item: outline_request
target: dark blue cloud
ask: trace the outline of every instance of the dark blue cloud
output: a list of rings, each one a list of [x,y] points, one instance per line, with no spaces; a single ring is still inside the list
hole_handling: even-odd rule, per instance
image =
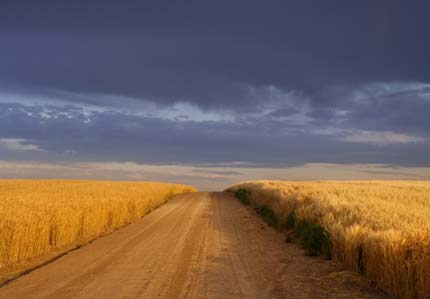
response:
[[[0,7],[0,34],[2,45],[0,49],[0,80],[22,84],[82,92],[96,92],[125,95],[141,98],[151,98],[161,104],[187,100],[203,107],[239,107],[246,103],[240,83],[255,86],[272,84],[281,88],[297,90],[310,95],[322,106],[331,99],[313,96],[325,87],[337,84],[354,84],[377,81],[410,81],[430,82],[430,63],[426,54],[430,52],[430,43],[427,30],[430,24],[427,14],[430,5],[423,1],[406,2],[396,1],[360,1],[356,3],[333,1],[276,1],[188,1],[184,3],[168,1],[129,1],[122,3],[115,1],[68,2],[46,1],[25,4],[4,0]]]
[[[298,165],[311,162],[354,163],[379,163],[395,165],[429,165],[430,111],[430,79],[429,3],[422,1],[360,1],[356,2],[324,1],[275,1],[128,1],[124,3],[116,1],[39,1],[35,4],[3,0],[0,6],[0,159],[16,159],[74,161],[130,161],[159,164],[172,163],[213,165],[235,161],[253,163],[259,166]]]

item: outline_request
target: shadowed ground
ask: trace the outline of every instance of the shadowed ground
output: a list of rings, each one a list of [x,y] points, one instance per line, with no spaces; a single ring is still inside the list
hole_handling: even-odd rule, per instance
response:
[[[259,217],[226,193],[193,193],[179,196],[138,221],[67,255],[16,280],[0,289],[0,298],[56,298],[260,298],[379,298],[359,276],[348,272],[342,272],[342,268],[334,263],[317,258],[306,257],[297,245],[285,243],[282,235],[266,225]]]

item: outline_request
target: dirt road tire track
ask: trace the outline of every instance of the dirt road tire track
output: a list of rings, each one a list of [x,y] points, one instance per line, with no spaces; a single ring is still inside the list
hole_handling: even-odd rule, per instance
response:
[[[341,271],[341,267],[332,262],[306,257],[297,245],[285,243],[281,234],[268,227],[252,212],[226,193],[192,193],[175,198],[138,221],[69,254],[14,281],[0,289],[0,298],[16,299],[63,298],[263,298],[380,298],[359,276]]]

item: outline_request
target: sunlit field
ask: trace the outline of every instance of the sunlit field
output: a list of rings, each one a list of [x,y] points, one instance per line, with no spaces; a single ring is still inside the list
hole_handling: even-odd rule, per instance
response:
[[[313,229],[313,232],[317,231],[318,225],[323,228],[329,240],[330,256],[344,263],[347,268],[361,273],[395,298],[428,298],[430,291],[430,182],[408,181],[309,182],[264,181],[253,181],[235,185],[227,190],[235,193],[246,203],[271,216],[277,227],[290,231],[297,230],[298,226],[305,227],[304,223]],[[311,249],[319,247],[311,243]],[[311,242],[323,240],[314,238]],[[312,231],[304,229],[305,233]]]
[[[75,181],[55,180],[0,180],[0,269],[13,266],[54,251],[81,245],[101,235],[116,229],[140,218],[144,215],[167,201],[177,194],[196,191],[193,187],[182,185],[148,182]]]

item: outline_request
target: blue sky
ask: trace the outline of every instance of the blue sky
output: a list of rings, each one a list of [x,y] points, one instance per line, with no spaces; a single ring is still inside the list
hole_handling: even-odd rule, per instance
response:
[[[425,1],[215,1],[126,1],[101,1],[60,3],[56,1],[20,2],[3,0],[0,7],[0,177],[60,177],[103,179],[157,179],[193,183],[206,189],[222,187],[240,180],[257,178],[302,179],[387,178],[430,179],[430,120],[430,39],[427,33],[430,23],[426,13],[430,7]]]

